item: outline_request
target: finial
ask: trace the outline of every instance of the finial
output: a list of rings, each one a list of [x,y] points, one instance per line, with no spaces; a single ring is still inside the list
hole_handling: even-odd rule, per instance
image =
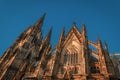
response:
[[[101,44],[100,36],[98,36],[98,44]]]
[[[82,24],[82,33],[86,34],[86,28],[85,24]]]

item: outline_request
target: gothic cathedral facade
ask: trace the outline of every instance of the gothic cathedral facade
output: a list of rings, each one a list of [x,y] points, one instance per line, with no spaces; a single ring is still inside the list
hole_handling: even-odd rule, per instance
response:
[[[52,27],[44,39],[42,36],[42,27],[45,15],[46,14],[44,14],[37,23],[30,27],[26,30],[19,36],[11,47],[7,49],[3,55],[0,59],[0,80],[112,80],[116,78],[115,75],[113,64],[111,61],[106,43],[104,44],[104,48],[101,41],[99,37],[96,43],[89,40],[88,41],[88,37],[86,33],[86,29],[84,23],[82,26],[82,31],[80,32],[77,28],[75,24],[72,27],[66,36],[64,29],[62,31],[57,45],[53,48],[51,46],[50,40],[52,31]],[[90,46],[94,47],[96,49],[92,49]]]

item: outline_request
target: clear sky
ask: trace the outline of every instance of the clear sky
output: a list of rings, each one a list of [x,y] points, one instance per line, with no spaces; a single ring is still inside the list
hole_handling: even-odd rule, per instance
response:
[[[4,53],[7,48],[9,48],[20,34],[21,33],[27,28],[31,25],[33,25],[42,15],[45,11],[47,13],[46,16],[43,27],[43,34],[46,35],[46,34],[52,25],[53,26],[52,41],[51,41],[54,46],[57,43],[58,39],[63,27],[65,27],[66,31],[66,33],[69,31],[72,26],[73,22],[76,22],[76,24],[80,31],[81,31],[81,27],[82,23],[85,23],[86,24],[88,39],[93,41],[97,42],[97,37],[100,36],[100,37],[103,42],[106,41],[108,44],[109,48],[109,52],[112,53],[116,52],[120,52],[120,7],[120,0],[0,0],[0,56]]]

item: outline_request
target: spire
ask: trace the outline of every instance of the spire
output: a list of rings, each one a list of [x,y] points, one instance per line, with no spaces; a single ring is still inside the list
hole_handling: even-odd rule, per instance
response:
[[[104,49],[107,50],[108,50],[108,46],[105,40],[104,43]]]
[[[62,40],[64,37],[65,31],[65,27],[64,29],[63,27],[62,32],[60,36],[60,40]]]
[[[44,13],[42,17],[35,23],[34,28],[36,29],[37,28],[38,29],[39,27],[41,31],[43,23],[46,13]]]
[[[102,44],[99,36],[98,37],[98,44],[102,45],[100,44]]]
[[[50,43],[51,36],[52,32],[52,27],[51,27],[47,35],[46,36],[44,41]]]
[[[85,34],[86,34],[86,28],[85,24],[82,24],[82,33]]]
[[[44,13],[42,17],[35,23],[33,27],[32,34],[30,35],[34,35],[34,36],[39,38],[41,41],[42,37],[42,27],[46,13]]]
[[[63,28],[61,33],[60,38],[58,44],[60,45],[65,36],[64,33],[65,35],[65,28]]]

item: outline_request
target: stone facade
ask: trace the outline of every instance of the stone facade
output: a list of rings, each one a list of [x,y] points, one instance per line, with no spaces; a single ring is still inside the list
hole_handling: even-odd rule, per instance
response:
[[[115,76],[119,78],[120,80],[120,53],[112,53],[111,55],[110,53],[111,60],[112,60],[115,72]]]
[[[21,34],[10,48],[8,48],[1,58],[0,61],[0,80],[99,80],[107,80],[111,79],[112,80],[116,78],[115,75],[113,65],[110,59],[107,46],[105,42],[104,49],[103,47],[100,39],[99,37],[96,43],[89,40],[86,33],[86,29],[84,23],[82,26],[82,31],[80,32],[77,28],[75,24],[74,23],[71,29],[66,36],[65,33],[64,29],[63,29],[59,40],[57,45],[53,48],[51,47],[50,40],[52,31],[52,27],[44,39],[42,36],[42,25],[44,20],[45,14],[44,14],[37,23],[30,27]],[[95,50],[91,49],[90,45],[95,48],[97,49]]]

